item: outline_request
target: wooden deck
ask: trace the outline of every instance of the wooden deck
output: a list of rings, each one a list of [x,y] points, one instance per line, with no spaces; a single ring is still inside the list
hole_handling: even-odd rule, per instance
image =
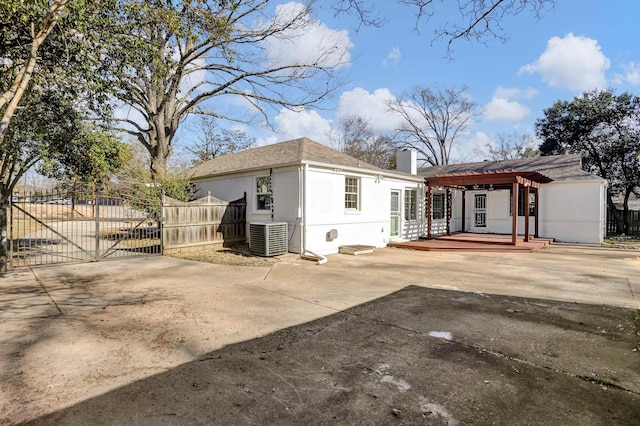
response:
[[[524,251],[533,252],[544,248],[552,243],[553,239],[529,237],[529,242],[524,242],[524,236],[519,235],[517,245],[512,245],[512,235],[485,234],[459,233],[447,236],[442,236],[432,239],[423,239],[406,242],[401,242],[397,243],[393,242],[388,244],[389,247],[401,248],[426,251],[474,251],[478,252],[509,251]]]

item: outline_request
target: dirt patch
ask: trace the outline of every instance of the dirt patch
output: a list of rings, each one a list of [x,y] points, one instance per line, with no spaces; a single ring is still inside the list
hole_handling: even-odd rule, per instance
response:
[[[248,245],[244,244],[239,244],[228,247],[221,248],[209,247],[199,247],[184,249],[180,251],[167,254],[168,256],[176,258],[201,262],[224,265],[239,266],[271,266],[279,262],[278,257],[260,257],[251,254]]]

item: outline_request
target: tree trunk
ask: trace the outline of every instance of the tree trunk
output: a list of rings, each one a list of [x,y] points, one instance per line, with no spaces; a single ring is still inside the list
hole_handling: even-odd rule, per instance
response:
[[[0,188],[0,277],[7,272],[8,258],[8,242],[7,238],[8,234],[8,210],[10,206],[10,201],[11,191],[3,185]]]
[[[167,136],[161,132],[157,132],[155,138],[155,145],[149,150],[151,165],[150,163],[152,178],[158,176],[162,176],[168,171],[168,163],[172,153],[171,142],[170,136]]]

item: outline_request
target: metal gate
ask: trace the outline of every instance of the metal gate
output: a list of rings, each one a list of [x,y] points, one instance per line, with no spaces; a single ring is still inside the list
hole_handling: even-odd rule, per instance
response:
[[[119,195],[109,195],[96,191],[57,191],[46,193],[24,194],[12,197],[9,210],[9,267],[33,266],[69,262],[83,262],[145,255],[162,254],[161,241],[162,235],[160,217],[161,205],[160,200],[131,200]]]

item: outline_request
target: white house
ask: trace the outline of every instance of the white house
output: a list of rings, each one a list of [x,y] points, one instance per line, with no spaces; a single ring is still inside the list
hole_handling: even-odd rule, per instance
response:
[[[363,245],[383,247],[392,241],[403,241],[457,232],[511,234],[513,243],[517,243],[517,235],[551,238],[561,242],[602,243],[606,228],[606,180],[582,171],[580,155],[552,156],[518,160],[470,163],[417,169],[415,151],[398,151],[398,171],[381,169],[306,138],[301,138],[218,157],[192,169],[192,179],[198,188],[199,196],[210,194],[223,200],[235,200],[246,195],[247,234],[250,240],[250,223],[286,222],[288,231],[288,252],[325,255],[339,252],[340,246]]]
[[[427,186],[426,192],[431,194],[431,216],[427,224],[426,234],[431,236],[446,233],[447,223],[450,232],[461,232],[511,234],[515,228],[517,234],[524,234],[527,217],[529,234],[564,242],[601,243],[606,233],[606,201],[607,181],[582,170],[580,154],[574,155],[544,156],[526,159],[482,162],[423,168],[418,170],[418,174],[424,178]],[[512,212],[517,204],[518,215],[515,221]],[[513,200],[513,193],[516,188],[517,197]]]
[[[235,200],[247,194],[247,222],[286,222],[288,226],[288,248],[290,252],[322,255],[336,253],[342,245],[366,245],[383,248],[390,241],[396,239],[416,239],[424,233],[424,178],[413,174],[381,169],[306,138],[302,138],[217,157],[192,169],[192,178],[201,196],[209,194],[224,200]]]

